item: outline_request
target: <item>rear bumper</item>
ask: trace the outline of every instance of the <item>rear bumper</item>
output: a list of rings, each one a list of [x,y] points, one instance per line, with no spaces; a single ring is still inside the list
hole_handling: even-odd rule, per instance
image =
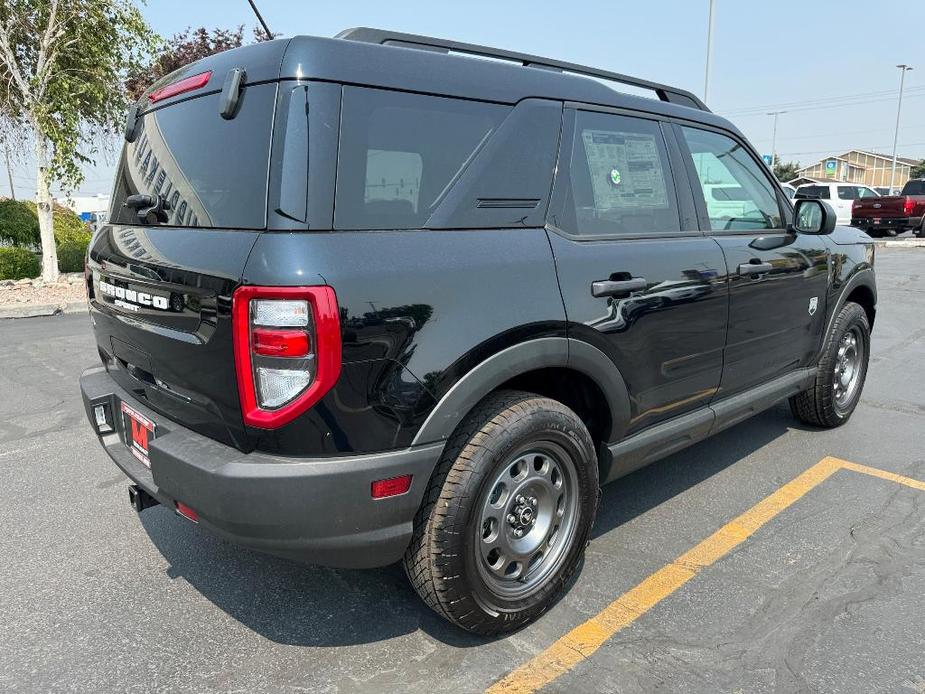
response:
[[[410,542],[413,521],[432,472],[442,451],[442,444],[358,456],[323,458],[287,458],[257,453],[247,454],[201,435],[157,414],[120,387],[101,366],[86,370],[79,380],[87,416],[95,430],[93,406],[107,403],[116,431],[98,436],[108,455],[129,478],[170,509],[179,500],[199,513],[200,524],[230,540],[252,548],[316,564],[355,568],[382,566],[399,560]],[[133,456],[126,444],[120,408],[122,400],[157,424],[156,437],[149,442],[150,469]],[[412,473],[412,486],[406,494],[374,501],[369,493],[372,481]]]
[[[851,222],[851,226],[862,228],[885,229],[910,229],[919,227],[922,223],[923,217],[865,217],[853,218]]]

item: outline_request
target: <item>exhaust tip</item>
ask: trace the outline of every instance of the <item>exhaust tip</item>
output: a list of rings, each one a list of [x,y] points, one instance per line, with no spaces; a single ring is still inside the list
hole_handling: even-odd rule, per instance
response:
[[[154,506],[159,505],[159,501],[146,492],[142,487],[133,484],[129,486],[128,491],[130,504],[138,514],[145,509]]]

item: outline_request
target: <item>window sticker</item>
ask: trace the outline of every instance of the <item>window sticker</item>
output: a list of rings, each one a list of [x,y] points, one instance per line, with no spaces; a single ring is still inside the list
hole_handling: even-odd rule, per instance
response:
[[[582,130],[582,137],[591,177],[595,208],[600,210],[639,207],[668,209],[666,182],[655,135],[595,130]]]

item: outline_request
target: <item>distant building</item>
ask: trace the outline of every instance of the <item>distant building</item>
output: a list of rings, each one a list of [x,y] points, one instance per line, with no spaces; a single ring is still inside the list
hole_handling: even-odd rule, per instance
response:
[[[799,169],[796,184],[823,181],[834,181],[860,184],[872,187],[886,187],[890,185],[892,162],[892,156],[861,150],[851,150],[842,154],[825,158],[809,166]],[[911,168],[920,163],[919,160],[897,157],[894,186],[901,187],[911,176]]]
[[[96,228],[107,220],[110,203],[110,195],[106,194],[98,194],[91,196],[76,196],[56,198],[55,202],[71,209],[85,222]]]

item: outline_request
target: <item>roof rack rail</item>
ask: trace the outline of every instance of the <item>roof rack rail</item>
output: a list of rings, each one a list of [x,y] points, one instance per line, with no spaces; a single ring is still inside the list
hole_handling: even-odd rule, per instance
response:
[[[655,82],[577,64],[473,44],[424,36],[364,27],[346,29],[338,34],[335,38],[447,53],[454,52],[514,62],[526,66],[562,72],[569,72],[615,82],[635,87],[654,91],[660,100],[705,111],[710,111],[706,104],[691,92]]]

